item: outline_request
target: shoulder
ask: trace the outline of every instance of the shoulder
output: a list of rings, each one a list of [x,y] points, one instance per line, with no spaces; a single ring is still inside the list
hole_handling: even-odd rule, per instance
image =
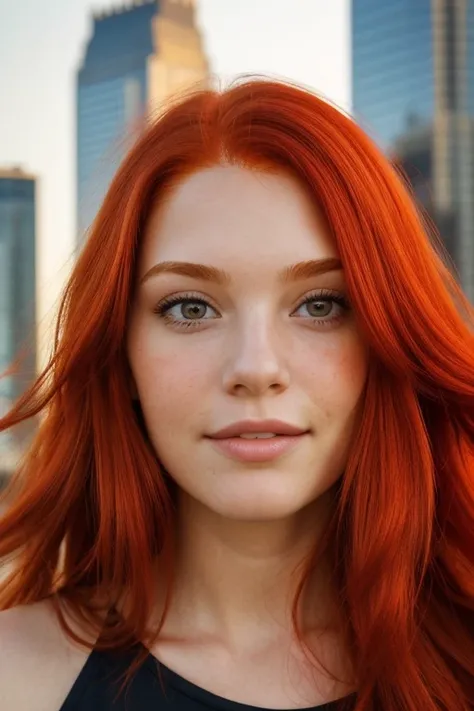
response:
[[[58,621],[50,601],[43,601],[31,605],[23,606],[0,612],[0,708],[18,711],[58,711],[86,661],[89,654],[88,650],[75,645],[64,633]]]

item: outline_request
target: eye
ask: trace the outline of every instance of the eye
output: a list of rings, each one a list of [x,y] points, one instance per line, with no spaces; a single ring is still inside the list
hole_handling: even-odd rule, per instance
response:
[[[210,306],[203,301],[191,300],[182,300],[167,310],[167,313],[173,318],[177,320],[183,319],[186,320],[201,320],[205,318],[209,318],[208,310],[212,310]]]
[[[329,292],[325,292],[310,295],[301,303],[293,313],[293,315],[299,318],[307,318],[320,325],[330,324],[341,319],[349,307],[347,300],[342,294]]]
[[[299,309],[305,308],[310,317],[318,318],[322,318],[330,316],[335,304],[335,302],[325,299],[316,299],[314,298],[303,303]]]
[[[162,300],[154,311],[165,321],[180,326],[186,327],[199,324],[204,320],[219,318],[217,311],[204,299],[191,296],[186,296],[179,295]]]

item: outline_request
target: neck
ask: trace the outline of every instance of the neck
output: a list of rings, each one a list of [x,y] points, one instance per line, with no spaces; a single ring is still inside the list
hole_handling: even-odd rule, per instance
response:
[[[288,520],[257,522],[246,522],[224,519],[182,492],[179,497],[177,523],[175,580],[171,606],[165,627],[180,635],[180,629],[194,629],[197,634],[217,636],[239,646],[239,639],[269,639],[289,633],[292,628],[291,615],[294,598],[306,563],[326,525],[331,511],[331,491]],[[327,623],[330,604],[328,562],[322,561],[312,572],[307,596],[311,601],[311,606],[303,604],[301,623],[303,628],[314,628]]]

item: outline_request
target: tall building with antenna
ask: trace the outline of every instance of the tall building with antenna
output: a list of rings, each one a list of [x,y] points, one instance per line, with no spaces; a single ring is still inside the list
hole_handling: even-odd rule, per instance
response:
[[[113,176],[127,148],[126,132],[145,112],[156,108],[173,93],[204,80],[208,74],[208,64],[200,31],[196,23],[195,0],[137,0],[93,15],[93,28],[77,78],[77,230],[79,244],[93,220]]]

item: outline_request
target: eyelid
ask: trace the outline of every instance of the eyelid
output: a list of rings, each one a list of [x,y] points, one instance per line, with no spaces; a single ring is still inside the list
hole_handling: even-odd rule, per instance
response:
[[[294,310],[297,310],[300,306],[309,301],[318,299],[325,300],[333,300],[348,308],[349,304],[348,299],[344,291],[334,290],[326,288],[319,288],[306,293],[298,302]]]
[[[156,311],[160,310],[160,306],[170,306],[185,301],[194,301],[204,303],[212,308],[216,311],[219,312],[218,308],[210,297],[196,292],[176,292],[166,296],[157,303],[155,307]]]

